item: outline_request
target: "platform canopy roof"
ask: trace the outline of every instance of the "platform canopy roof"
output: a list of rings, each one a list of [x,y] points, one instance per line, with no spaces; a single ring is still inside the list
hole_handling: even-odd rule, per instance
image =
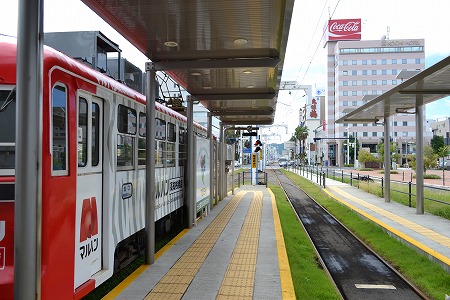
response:
[[[293,8],[295,0],[180,0],[176,1],[146,0],[81,0],[127,39],[154,63],[157,71],[165,71],[181,86],[226,125],[273,124],[277,99]]]
[[[352,111],[342,111],[345,115],[338,119],[335,123],[368,123],[377,122],[395,114],[402,113],[415,113],[418,107],[440,99],[450,95],[450,56],[420,72],[406,80],[390,90],[377,97],[366,96],[362,99],[370,100],[366,104]]]

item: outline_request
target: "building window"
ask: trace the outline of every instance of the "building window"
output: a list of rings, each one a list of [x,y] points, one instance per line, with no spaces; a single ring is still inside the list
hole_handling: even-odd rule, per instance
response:
[[[357,86],[357,81],[355,80],[353,80],[352,83],[353,86]]]
[[[348,75],[348,71],[343,71],[343,76],[347,76]]]
[[[352,60],[352,65],[357,65],[357,60]]]
[[[377,91],[376,90],[372,90],[372,95],[377,95]]]
[[[397,64],[397,59],[392,59],[392,64]]]
[[[368,136],[368,132],[363,132],[363,137],[367,137]]]
[[[377,63],[377,61],[375,60],[371,60],[371,64],[373,65],[376,65]]]
[[[382,70],[382,75],[387,75],[387,70]]]
[[[415,61],[416,64],[420,64],[421,62],[420,63],[420,58],[416,58]]]
[[[367,84],[367,80],[363,80],[362,83],[362,85],[366,86]]]
[[[363,90],[362,93],[363,95],[367,95],[368,94],[367,90]],[[367,100],[366,101],[367,103]]]
[[[397,80],[392,80],[392,85],[397,85]]]
[[[397,126],[397,121],[394,121],[393,124],[393,126]]]
[[[343,81],[343,86],[348,86],[348,81]]]
[[[387,64],[387,60],[386,59],[382,59],[382,65],[386,65]]]
[[[343,65],[348,65],[348,60],[343,60]]]
[[[387,80],[382,80],[382,85],[387,85]]]
[[[402,136],[405,137],[409,136],[408,135],[408,132],[402,132]]]
[[[407,64],[407,59],[402,59],[402,64]]]
[[[377,132],[372,132],[372,136],[375,137],[377,137]]]
[[[352,91],[352,96],[357,96],[357,91]]]
[[[372,85],[377,85],[377,80],[372,80]]]
[[[343,91],[343,96],[348,96],[348,91]]]
[[[368,71],[367,73],[367,70],[363,70],[362,73],[362,75],[367,75]]]
[[[367,60],[362,60],[362,65],[367,65]]]
[[[352,106],[357,106],[357,101],[352,101]]]
[[[352,75],[355,75],[353,76],[358,75],[357,72],[357,70],[352,70]]]
[[[372,70],[371,73],[373,75],[377,75],[377,71],[376,70]]]
[[[407,121],[403,121],[402,125],[404,126],[408,126],[408,122]]]
[[[397,74],[397,70],[395,69],[392,70],[392,75],[396,75]]]

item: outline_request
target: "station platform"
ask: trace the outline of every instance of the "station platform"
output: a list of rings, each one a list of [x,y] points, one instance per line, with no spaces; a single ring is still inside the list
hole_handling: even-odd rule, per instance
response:
[[[273,194],[264,186],[242,186],[236,190],[234,195],[230,194],[192,228],[186,230],[156,254],[154,265],[143,265],[106,296],[103,299],[262,299],[295,299],[295,295],[280,223]],[[327,179],[324,191],[331,197],[385,229],[389,234],[406,243],[439,264],[450,273],[450,221],[427,213],[422,215],[417,214],[415,209],[393,202],[385,202],[384,199],[338,181]],[[317,179],[308,174],[306,178],[317,184]]]
[[[418,215],[415,208],[406,206],[393,201],[386,202],[384,198],[371,194],[348,184],[337,181],[327,178],[324,191],[330,196],[359,214],[377,224],[392,236],[398,240],[407,244],[425,255],[431,260],[441,265],[446,271],[450,273],[450,220],[427,213]],[[316,184],[317,179],[314,173],[311,180],[311,173],[303,175],[298,171],[290,170]]]
[[[142,266],[103,299],[296,299],[274,196],[265,186],[243,186],[236,190],[234,195],[230,194],[210,211],[198,224],[177,238],[155,255],[155,263],[149,266]]]

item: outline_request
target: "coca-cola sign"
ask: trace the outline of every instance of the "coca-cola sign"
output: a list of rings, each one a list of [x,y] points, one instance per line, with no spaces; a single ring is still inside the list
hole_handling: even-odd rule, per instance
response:
[[[328,41],[349,40],[361,40],[361,19],[343,19],[339,20],[328,20]]]

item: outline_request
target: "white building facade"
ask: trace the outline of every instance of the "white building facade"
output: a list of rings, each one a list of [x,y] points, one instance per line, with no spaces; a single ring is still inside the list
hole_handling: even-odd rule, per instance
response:
[[[327,146],[325,150],[325,164],[332,166],[343,166],[347,159],[346,147],[343,146],[348,136],[356,136],[360,148],[368,148],[373,153],[377,153],[377,146],[384,137],[384,128],[382,124],[335,124],[335,120],[341,117],[394,87],[408,78],[399,78],[400,71],[422,71],[425,67],[425,41],[421,39],[408,39],[394,40],[385,39],[381,40],[327,41],[328,57],[327,65],[328,71],[326,120],[327,124]],[[400,155],[399,164],[405,163],[406,154],[414,153],[416,123],[414,114],[397,114],[391,118],[391,131],[390,138],[396,143]],[[352,157],[349,162],[354,162]]]
[[[435,136],[440,136],[444,138],[444,141],[445,145],[450,145],[450,117],[445,117],[447,118],[441,118],[432,123],[431,126],[432,135]]]

